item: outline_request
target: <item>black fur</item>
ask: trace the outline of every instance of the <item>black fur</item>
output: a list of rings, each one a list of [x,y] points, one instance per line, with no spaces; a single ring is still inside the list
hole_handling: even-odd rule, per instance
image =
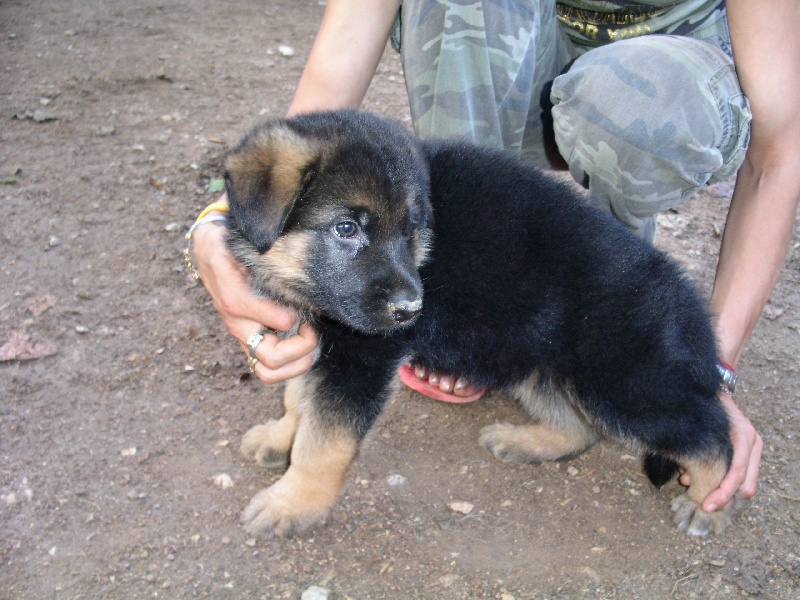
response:
[[[718,379],[715,341],[704,304],[673,262],[605,214],[582,203],[569,186],[551,179],[498,151],[451,143],[427,143],[436,232],[432,261],[421,270],[425,291],[424,311],[409,336],[418,362],[432,370],[460,375],[477,384],[504,389],[538,369],[544,379],[574,389],[583,408],[608,434],[637,440],[655,453],[688,454],[715,449],[730,455],[727,417],[717,397]]]

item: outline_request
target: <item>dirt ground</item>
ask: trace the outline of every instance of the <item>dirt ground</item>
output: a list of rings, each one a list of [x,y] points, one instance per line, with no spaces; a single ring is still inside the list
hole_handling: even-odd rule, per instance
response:
[[[279,476],[248,463],[237,451],[243,431],[280,413],[280,391],[247,377],[244,355],[224,330],[203,288],[190,281],[182,262],[183,235],[199,210],[213,198],[204,188],[219,172],[219,157],[252,123],[285,112],[325,7],[317,0],[213,2],[209,0],[4,1],[0,5],[0,194],[3,218],[0,222],[0,353],[29,359],[0,361],[0,598],[137,598],[142,597],[297,598],[313,585],[329,591],[332,598],[655,598],[800,597],[800,455],[797,442],[800,401],[800,228],[796,229],[783,277],[741,363],[741,405],[763,435],[766,444],[760,492],[723,536],[708,540],[691,539],[673,528],[667,501],[681,490],[676,483],[656,491],[642,476],[638,460],[613,443],[603,443],[568,464],[510,466],[497,463],[476,445],[479,428],[497,420],[523,421],[523,412],[504,399],[489,397],[467,406],[446,405],[401,391],[372,430],[327,523],[288,540],[247,540],[238,519],[250,496]],[[731,186],[724,183],[662,218],[658,243],[681,261],[705,294],[709,291]],[[378,113],[408,119],[399,60],[388,50],[364,106]],[[475,505],[467,516],[448,509],[455,501]]]

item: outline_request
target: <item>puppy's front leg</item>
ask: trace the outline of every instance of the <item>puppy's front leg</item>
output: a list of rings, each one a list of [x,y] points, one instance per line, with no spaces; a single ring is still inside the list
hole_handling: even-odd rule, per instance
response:
[[[300,531],[325,517],[331,506],[337,499],[349,466],[355,457],[359,446],[359,438],[355,431],[328,418],[320,411],[325,399],[317,397],[321,390],[311,384],[313,376],[302,376],[305,382],[287,389],[287,399],[295,399],[299,402],[287,402],[287,415],[282,419],[251,430],[245,437],[252,435],[250,441],[260,438],[270,449],[266,454],[273,456],[281,448],[291,445],[290,466],[282,478],[253,497],[242,516],[247,533],[254,536],[273,533],[281,536]],[[309,395],[301,399],[297,395],[301,389]],[[277,435],[273,440],[267,435],[269,429]]]
[[[291,465],[283,477],[270,487],[261,491],[253,497],[242,516],[247,533],[254,536],[273,532],[281,536],[300,531],[325,517],[338,496],[348,468],[357,453],[357,441],[344,430],[325,430],[305,417],[300,423],[291,456]]]

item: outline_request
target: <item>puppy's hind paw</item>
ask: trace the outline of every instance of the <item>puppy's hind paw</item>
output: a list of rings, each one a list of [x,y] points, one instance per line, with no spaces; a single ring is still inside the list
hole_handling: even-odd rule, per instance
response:
[[[273,420],[264,424],[255,426],[246,432],[242,439],[240,450],[242,455],[267,468],[285,468],[288,463],[294,431],[289,436],[282,426],[282,421]]]
[[[583,452],[595,439],[591,432],[578,430],[566,432],[556,430],[540,423],[525,425],[515,425],[504,423],[498,423],[484,427],[480,432],[479,443],[498,460],[509,463],[538,463],[546,461],[568,460]]]
[[[707,537],[711,534],[721,534],[730,523],[731,506],[726,506],[712,513],[708,513],[702,510],[701,506],[686,494],[682,494],[672,500],[670,507],[675,512],[674,521],[677,528],[685,531],[689,536]]]
[[[536,454],[526,447],[525,442],[531,442],[521,433],[523,428],[505,423],[497,423],[483,428],[480,433],[479,442],[482,447],[498,460],[509,463],[532,463],[542,461]]]

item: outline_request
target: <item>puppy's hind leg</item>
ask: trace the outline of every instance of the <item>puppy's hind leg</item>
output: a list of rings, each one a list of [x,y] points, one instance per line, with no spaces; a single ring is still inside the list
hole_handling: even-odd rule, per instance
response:
[[[269,421],[251,428],[243,435],[240,451],[246,458],[253,459],[257,463],[268,468],[286,468],[300,420],[300,405],[305,393],[305,378],[301,376],[291,380],[286,384],[284,395],[285,414],[281,419]]]
[[[532,424],[522,425],[499,423],[485,427],[481,431],[479,443],[498,460],[506,462],[538,462],[564,460],[577,456],[597,441],[598,435],[576,407],[570,393],[551,385],[542,385],[535,374],[525,382],[512,390],[512,394],[519,400],[536,422]]]

